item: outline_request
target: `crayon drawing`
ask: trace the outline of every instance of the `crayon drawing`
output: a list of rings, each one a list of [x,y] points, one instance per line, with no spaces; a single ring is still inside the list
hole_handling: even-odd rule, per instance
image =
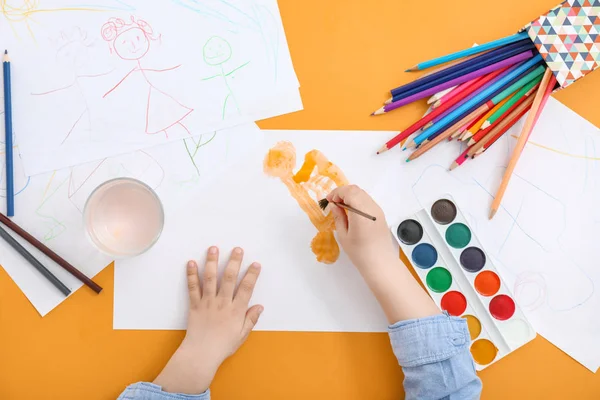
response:
[[[139,79],[143,80],[148,91],[144,100],[146,105],[145,124],[145,133],[149,134],[164,133],[168,137],[168,131],[177,125],[182,128],[190,135],[192,134],[182,121],[194,110],[182,104],[172,96],[155,86],[149,77],[154,73],[163,73],[176,70],[182,65],[177,65],[169,68],[159,69],[150,69],[142,67],[141,61],[150,50],[152,42],[160,41],[162,35],[156,35],[150,25],[145,21],[131,16],[129,22],[119,18],[112,18],[105,23],[101,31],[103,39],[109,44],[110,52],[124,61],[135,61],[135,66],[113,87],[104,94],[103,98],[106,98],[116,91],[126,80]]]
[[[214,132],[207,140],[203,140],[204,135],[200,135],[197,139],[193,138],[183,139],[183,143],[187,154],[195,170],[196,174],[194,177],[201,175],[200,170],[196,162],[196,158],[200,149],[211,142],[216,136],[218,132]]]
[[[279,178],[288,189],[290,194],[296,201],[318,231],[311,243],[311,248],[319,262],[331,264],[337,261],[340,251],[334,235],[335,227],[333,216],[320,209],[318,201],[323,198],[336,187],[346,185],[348,181],[341,170],[327,159],[319,150],[312,150],[306,154],[302,167],[294,175],[294,169],[296,165],[296,150],[291,142],[280,142],[270,149],[264,160],[264,173],[272,177]]]
[[[249,61],[235,68],[229,72],[225,73],[224,64],[231,58],[232,54],[231,44],[224,39],[217,36],[213,36],[207,41],[203,47],[203,54],[204,62],[207,64],[218,68],[218,74],[203,79],[204,81],[216,78],[220,78],[226,87],[227,91],[227,94],[224,100],[222,112],[222,119],[225,120],[229,100],[231,100],[237,114],[240,114],[240,108],[232,89],[228,81],[230,76],[250,63]]]
[[[36,42],[35,28],[44,29],[44,24],[39,21],[39,17],[55,13],[72,12],[92,12],[123,11],[134,11],[135,8],[120,0],[114,0],[106,1],[102,4],[72,5],[58,6],[54,5],[50,5],[51,1],[35,0],[0,0],[0,14],[7,22],[14,35],[18,39],[27,36]],[[22,27],[25,32],[20,32]]]
[[[61,71],[68,71],[71,80],[66,84],[46,91],[33,93],[32,96],[52,96],[58,94],[66,95],[77,99],[77,109],[62,109],[61,112],[65,112],[65,118],[69,117],[66,113],[74,113],[72,122],[60,143],[61,146],[69,139],[75,136],[74,131],[87,135],[80,139],[91,139],[90,135],[92,130],[91,115],[85,81],[108,75],[115,69],[105,65],[92,55],[94,48],[98,45],[97,40],[89,37],[87,33],[78,26],[68,31],[62,31],[56,41],[56,58],[57,64],[63,67]]]

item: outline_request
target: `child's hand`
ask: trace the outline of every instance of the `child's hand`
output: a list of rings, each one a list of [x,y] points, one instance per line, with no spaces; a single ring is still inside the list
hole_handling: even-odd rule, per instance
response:
[[[329,207],[334,218],[340,244],[358,270],[365,276],[371,270],[375,269],[384,264],[392,263],[398,259],[398,253],[393,244],[391,235],[383,211],[365,191],[356,186],[352,185],[336,188],[326,198],[331,202],[342,203],[376,217],[376,221],[372,221],[354,213],[348,212],[332,203]]]
[[[248,306],[261,268],[258,263],[252,263],[236,290],[236,285],[243,257],[243,251],[240,247],[233,250],[219,287],[217,283],[218,251],[217,247],[211,247],[208,251],[206,263],[201,284],[198,274],[198,267],[195,261],[188,262],[187,275],[190,304],[186,337],[167,365],[154,382],[166,391],[189,394],[199,394],[207,390],[217,370],[223,361],[234,353],[245,341],[255,325],[263,309],[261,305]]]
[[[355,186],[344,186],[336,189],[327,196],[327,200],[345,204],[376,217],[375,222],[331,204],[331,211],[335,219],[339,242],[361,274],[377,299],[391,324],[399,321],[435,315],[441,313],[431,299],[417,283],[399,259],[399,254],[392,242],[392,236],[387,224],[383,211],[366,192]]]

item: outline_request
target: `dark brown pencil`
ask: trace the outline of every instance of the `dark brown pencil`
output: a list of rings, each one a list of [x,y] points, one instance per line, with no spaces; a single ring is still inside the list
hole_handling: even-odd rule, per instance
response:
[[[20,236],[44,254],[70,273],[95,292],[100,293],[103,288],[94,282],[80,271],[58,255],[7,217],[0,212],[0,222]]]

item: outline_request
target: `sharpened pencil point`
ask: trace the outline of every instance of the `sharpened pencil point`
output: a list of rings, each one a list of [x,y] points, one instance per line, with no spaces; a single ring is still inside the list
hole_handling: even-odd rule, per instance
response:
[[[489,216],[489,220],[492,220],[496,214],[497,212],[497,210],[493,209],[491,209]]]
[[[8,54],[8,50],[7,52],[6,48],[4,54]]]
[[[489,127],[492,124],[488,121],[490,120],[486,120],[482,125],[480,129],[483,130]]]
[[[410,157],[409,159],[408,157],[405,161],[406,163],[407,161],[407,163],[411,161]]]
[[[449,169],[451,171],[458,167],[459,165],[456,161],[452,163]]]
[[[474,139],[472,139],[467,143],[468,146],[472,146],[477,143],[476,142]]]
[[[419,70],[419,69],[418,65],[414,65],[416,66],[411,67],[404,71],[407,72],[411,72]]]
[[[381,147],[377,152],[377,154],[380,154],[385,152],[389,150],[387,146],[388,145],[385,145]]]
[[[373,112],[371,115],[380,115],[385,113],[386,111],[385,112],[385,107],[381,107],[381,108]]]
[[[385,105],[390,104],[393,102],[393,97],[392,97],[388,99],[384,102]]]

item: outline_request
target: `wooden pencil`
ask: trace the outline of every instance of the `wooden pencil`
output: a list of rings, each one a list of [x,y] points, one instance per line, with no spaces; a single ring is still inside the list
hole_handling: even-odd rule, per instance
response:
[[[486,132],[486,134],[482,137],[475,143],[469,142],[471,149],[468,155],[472,156],[482,147],[483,147],[488,140],[495,136],[496,133],[503,129],[509,124],[513,121],[518,121],[527,111],[533,103],[533,97],[527,99],[510,114],[501,120],[496,124],[481,132]]]
[[[444,89],[458,84],[463,83],[478,77],[489,74],[489,73],[502,68],[520,63],[525,60],[535,60],[536,64],[539,60],[538,58],[533,56],[533,52],[529,50],[485,67],[465,75],[461,75],[454,79],[440,84],[431,88],[421,91],[390,104],[388,104],[372,113],[372,115],[380,115],[392,111],[405,105],[430,96]]]
[[[487,119],[490,116],[496,111],[509,101],[511,97],[507,97],[492,108],[474,123],[472,127],[466,131],[464,135],[459,140],[464,141],[473,136],[473,132],[477,132],[482,125]]]
[[[486,150],[501,137],[521,119],[531,108],[531,104],[525,108],[520,114],[513,118],[501,129],[496,130],[494,136],[485,141],[481,147],[472,155],[475,157],[482,153]]]
[[[485,51],[508,44],[529,38],[528,33],[523,32],[490,42],[453,53],[440,57],[420,63],[406,70],[406,72],[427,69],[448,62]]]
[[[525,97],[529,96],[536,91],[543,76],[539,76],[526,85],[517,92],[506,104],[491,115],[486,119],[482,125],[482,129],[486,128],[492,124],[505,113],[509,111],[514,105],[520,102],[524,101]]]
[[[457,158],[451,165],[449,168],[450,172],[451,171],[462,165],[465,161],[469,158],[467,154],[469,150],[468,146]]]
[[[456,65],[430,75],[424,76],[390,90],[391,94],[395,101],[437,85],[488,66],[534,48],[533,44],[530,40],[522,41],[498,48],[485,54],[479,55],[472,59],[464,61]]]
[[[70,273],[95,292],[100,293],[103,289],[80,271],[58,255],[19,226],[7,217],[0,213],[0,223],[1,223],[13,231],[32,245],[64,269]]]
[[[419,144],[430,136],[444,129],[454,123],[455,120],[471,110],[476,105],[495,95],[497,91],[501,90],[515,79],[525,72],[542,61],[542,57],[538,54],[521,64],[490,86],[478,94],[473,96],[466,102],[447,114],[437,122],[432,127],[415,138],[415,143]]]
[[[485,77],[479,77],[464,83],[460,85],[453,91],[443,96],[433,103],[433,107],[436,108],[447,102],[455,96],[459,95],[470,87],[475,84],[480,80]]]
[[[513,153],[505,172],[500,186],[492,203],[489,218],[493,219],[499,208],[515,168],[532,130],[536,119],[536,114],[541,111],[540,106],[546,96],[550,96],[546,89],[550,84],[553,87],[555,83],[555,79],[552,71],[548,68],[545,73],[539,87],[529,114],[525,123],[524,127],[513,151]]]
[[[406,162],[412,161],[417,158],[424,154],[445,139],[449,137],[457,130],[474,119],[475,119],[485,113],[490,107],[489,101],[482,105],[457,122],[445,131],[437,136],[431,138],[425,143],[424,143],[414,152],[407,158]]]
[[[5,134],[5,158],[6,166],[5,170],[6,178],[6,189],[7,215],[11,217],[15,215],[14,206],[15,195],[14,188],[13,143],[12,115],[11,74],[11,60],[6,49],[3,58],[3,71],[4,93]]]
[[[72,291],[66,286],[38,260],[30,253],[4,229],[0,225],[0,236],[16,251],[27,261],[51,283],[65,296],[68,296]]]
[[[380,154],[389,150],[400,143],[418,130],[425,127],[436,118],[439,117],[448,111],[454,106],[459,104],[461,101],[465,101],[468,96],[507,71],[508,67],[496,71],[486,76],[459,96],[454,98],[446,103],[442,106],[431,111],[432,112],[422,118],[388,141],[376,154]]]

